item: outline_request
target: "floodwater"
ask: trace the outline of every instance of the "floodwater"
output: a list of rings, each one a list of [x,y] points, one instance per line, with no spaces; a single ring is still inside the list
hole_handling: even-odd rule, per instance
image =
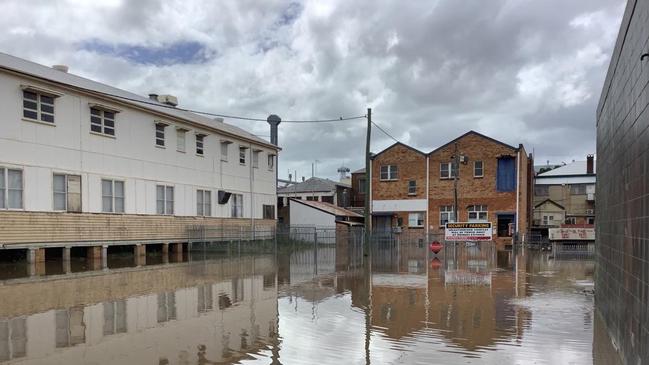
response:
[[[164,263],[156,259],[147,259],[148,266],[129,265],[127,257],[109,257],[109,269],[90,271],[78,261],[66,275],[58,262],[49,262],[44,274],[29,276],[20,264],[2,264],[0,272],[11,272],[10,278],[0,281],[0,363],[25,364],[443,364],[615,364],[617,358],[597,315],[593,314],[593,259],[587,256],[553,257],[550,252],[499,250],[489,243],[448,245],[436,256],[420,244],[376,243],[370,255],[364,257],[360,246],[281,246],[265,252],[197,252],[179,262]]]

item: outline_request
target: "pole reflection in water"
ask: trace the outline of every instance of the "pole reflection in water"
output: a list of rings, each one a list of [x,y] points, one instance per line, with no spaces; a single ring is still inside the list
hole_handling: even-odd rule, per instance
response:
[[[595,263],[590,259],[559,260],[544,251],[503,251],[488,243],[472,245],[449,244],[438,254],[430,253],[426,244],[376,240],[367,256],[363,255],[362,241],[338,242],[334,244],[278,244],[275,252],[258,253],[236,249],[217,254],[204,251],[192,256],[190,262],[175,262],[114,269],[5,280],[0,287],[0,363],[23,364],[131,364],[150,363],[161,364],[387,364],[500,364],[531,363],[615,364],[616,356],[597,317],[593,313],[592,278]]]

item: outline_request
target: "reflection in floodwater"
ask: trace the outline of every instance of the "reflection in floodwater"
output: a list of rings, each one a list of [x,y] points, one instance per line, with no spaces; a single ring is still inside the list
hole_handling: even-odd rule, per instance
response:
[[[0,362],[15,364],[105,364],[226,364],[230,363],[289,364],[335,363],[340,364],[431,364],[501,364],[532,363],[615,364],[616,357],[597,317],[593,315],[592,278],[594,263],[589,259],[559,260],[542,251],[499,251],[491,244],[449,245],[435,256],[423,245],[376,241],[370,255],[365,258],[359,245],[279,246],[277,252],[202,254],[200,260],[93,271],[5,280],[0,287]]]

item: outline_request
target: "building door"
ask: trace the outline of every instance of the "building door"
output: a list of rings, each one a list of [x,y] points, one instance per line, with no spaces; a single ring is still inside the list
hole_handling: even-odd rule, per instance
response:
[[[515,214],[499,214],[497,222],[497,235],[500,237],[512,237],[512,232],[516,229],[511,225],[515,225]],[[510,229],[511,226],[513,229]]]
[[[374,216],[373,219],[373,230],[376,232],[389,232],[392,230],[391,221],[391,216],[387,215],[388,216]]]

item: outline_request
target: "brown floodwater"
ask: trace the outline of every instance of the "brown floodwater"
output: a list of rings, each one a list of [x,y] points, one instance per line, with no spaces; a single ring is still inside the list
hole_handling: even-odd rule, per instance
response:
[[[366,258],[356,246],[280,247],[270,252],[194,252],[190,260],[168,263],[148,257],[146,266],[133,265],[127,256],[109,257],[109,269],[90,271],[79,258],[66,275],[59,262],[48,262],[44,273],[34,276],[22,263],[0,264],[5,279],[0,281],[0,364],[440,364],[616,364],[617,356],[593,307],[593,258],[588,256],[553,257],[552,253],[526,250],[502,251],[487,242],[473,246],[448,245],[436,256],[420,244],[377,244]]]

